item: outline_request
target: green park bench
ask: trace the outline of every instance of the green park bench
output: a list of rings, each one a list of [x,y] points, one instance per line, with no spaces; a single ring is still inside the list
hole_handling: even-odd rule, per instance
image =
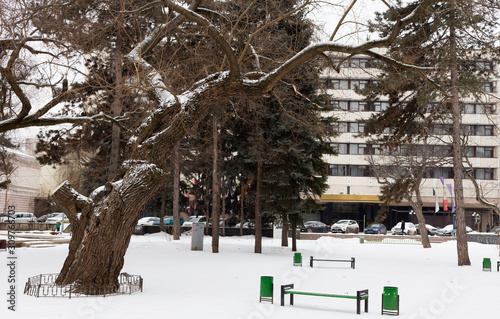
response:
[[[364,312],[368,312],[368,290],[362,290],[357,292],[356,296],[352,295],[346,295],[332,294],[322,293],[306,292],[293,290],[294,284],[281,285],[281,306],[284,306],[285,302],[285,296],[286,294],[290,295],[290,305],[293,305],[294,301],[293,295],[298,295],[315,296],[336,298],[351,299],[355,299],[357,308],[357,314],[361,314],[361,301],[364,300]]]
[[[353,257],[352,256],[350,260],[334,259],[316,259],[312,256],[310,256],[310,267],[313,268],[313,265],[314,261],[319,261],[336,262],[350,262],[351,264],[351,268],[354,269],[355,269],[355,258]]]

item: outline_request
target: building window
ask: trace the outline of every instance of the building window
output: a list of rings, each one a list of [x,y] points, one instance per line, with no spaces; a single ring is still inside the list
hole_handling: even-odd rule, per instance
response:
[[[351,165],[350,168],[350,176],[370,176],[370,173],[369,166],[365,165]]]
[[[335,165],[331,164],[328,168],[328,175],[333,176],[347,176],[347,165]]]
[[[385,102],[377,101],[379,102],[374,102],[374,111],[377,112],[381,112],[386,110],[389,106],[389,102]]]
[[[478,179],[479,180],[493,180],[494,178],[494,169],[492,168],[475,168],[474,171],[474,178]]]

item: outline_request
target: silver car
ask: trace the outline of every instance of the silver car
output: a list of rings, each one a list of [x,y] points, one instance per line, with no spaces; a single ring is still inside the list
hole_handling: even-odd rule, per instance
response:
[[[353,220],[339,220],[339,221],[332,225],[331,228],[331,232],[334,233],[358,233],[359,231],[359,226],[357,222]]]

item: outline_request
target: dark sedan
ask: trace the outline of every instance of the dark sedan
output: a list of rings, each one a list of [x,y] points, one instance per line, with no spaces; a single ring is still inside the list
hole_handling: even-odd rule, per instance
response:
[[[309,232],[324,233],[329,232],[329,228],[331,227],[322,222],[318,221],[308,221],[304,223],[304,224],[300,229],[301,232]]]
[[[366,234],[387,234],[387,229],[385,225],[380,223],[373,223],[366,228],[364,232]]]

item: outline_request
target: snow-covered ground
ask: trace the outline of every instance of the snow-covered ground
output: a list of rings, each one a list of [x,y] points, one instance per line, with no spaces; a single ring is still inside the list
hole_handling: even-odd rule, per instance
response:
[[[219,319],[296,318],[335,318],[380,317],[383,286],[398,286],[400,298],[400,318],[496,318],[499,312],[496,302],[500,300],[500,273],[496,271],[496,262],[499,258],[498,246],[469,243],[469,253],[473,265],[466,267],[457,267],[456,241],[436,244],[429,250],[417,245],[383,244],[360,244],[358,239],[322,238],[316,241],[298,240],[298,250],[303,255],[303,267],[293,266],[293,253],[290,248],[280,246],[280,240],[264,238],[262,254],[253,254],[253,236],[221,238],[219,254],[211,254],[211,237],[205,237],[204,251],[190,251],[190,237],[184,235],[180,241],[174,241],[163,234],[150,234],[143,236],[133,236],[127,253],[123,271],[144,276],[144,291],[129,295],[102,297],[53,298],[28,296],[23,294],[24,285],[28,277],[46,273],[58,273],[67,254],[68,244],[62,244],[47,248],[16,248],[17,260],[17,312],[9,311],[7,300],[8,272],[6,252],[0,250],[0,283],[2,297],[0,318],[152,318],[215,318]],[[280,306],[279,295],[280,285],[294,283],[297,290],[338,294],[355,294],[357,290],[369,289],[369,312],[356,315],[356,300],[305,296],[296,296],[294,306]],[[274,304],[259,302],[260,276],[274,276]],[[342,259],[356,257],[356,269],[350,269],[348,263],[316,262],[314,268],[309,267],[308,260],[311,255],[317,258]],[[489,257],[492,261],[492,272],[482,271],[482,257]]]

